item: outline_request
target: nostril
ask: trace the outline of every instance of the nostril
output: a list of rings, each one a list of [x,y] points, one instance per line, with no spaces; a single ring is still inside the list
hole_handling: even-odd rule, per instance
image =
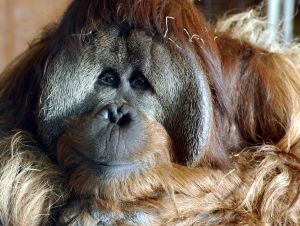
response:
[[[118,122],[118,114],[115,109],[114,106],[109,105],[109,106],[104,107],[97,115],[102,119],[107,120],[112,123],[116,123],[117,120]]]
[[[109,122],[109,123],[113,123],[119,125],[119,126],[123,126],[130,123],[130,122],[134,121],[135,115],[135,111],[131,109],[131,107],[127,105],[123,105],[119,106],[115,104],[111,104],[106,106],[97,114],[101,117],[100,118],[105,120]]]
[[[131,122],[131,117],[129,113],[123,115],[118,119],[117,123],[119,126],[123,126]]]
[[[116,123],[118,119],[117,118],[118,116],[111,111],[108,111],[108,118],[111,123]]]

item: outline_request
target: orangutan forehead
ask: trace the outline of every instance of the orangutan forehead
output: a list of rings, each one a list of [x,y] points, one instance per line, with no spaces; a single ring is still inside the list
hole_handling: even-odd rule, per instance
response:
[[[159,38],[148,32],[140,29],[136,29],[132,27],[124,25],[119,26],[115,25],[113,26],[102,26],[97,28],[95,37],[96,41],[96,45],[98,44],[97,43],[102,46],[107,44],[110,45],[114,44],[117,45],[116,41],[117,42],[121,42],[123,41],[134,44],[134,43],[139,44],[144,44],[142,45],[148,44],[153,41],[154,37],[156,41],[156,43],[159,39]]]
[[[114,61],[124,61],[137,62],[149,62],[154,60],[152,54],[159,52],[164,53],[169,52],[169,48],[166,47],[169,45],[162,45],[164,41],[157,37],[146,32],[146,31],[126,26],[104,26],[97,28],[97,33],[95,37],[95,41],[93,42],[92,49],[94,44],[95,48],[95,53],[99,55],[105,56],[106,62],[107,62],[112,58],[116,59]]]

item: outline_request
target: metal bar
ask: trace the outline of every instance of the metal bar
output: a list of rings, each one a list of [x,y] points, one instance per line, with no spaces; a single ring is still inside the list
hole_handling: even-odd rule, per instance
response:
[[[290,42],[293,38],[293,24],[295,5],[295,1],[293,0],[285,0],[284,3],[284,13],[283,28],[285,41]]]
[[[278,30],[279,25],[280,11],[280,6],[281,0],[268,0],[268,6],[267,10],[268,16],[268,28],[270,36],[269,37],[269,41],[272,41],[276,35]]]

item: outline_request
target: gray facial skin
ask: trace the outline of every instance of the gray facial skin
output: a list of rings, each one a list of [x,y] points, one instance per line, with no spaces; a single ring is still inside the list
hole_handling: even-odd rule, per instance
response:
[[[55,152],[56,144],[58,138],[64,129],[66,119],[71,116],[77,116],[102,108],[111,103],[124,102],[138,112],[156,120],[164,125],[174,141],[176,161],[192,166],[197,160],[206,147],[211,123],[212,107],[209,87],[202,70],[194,56],[187,48],[168,48],[164,40],[159,40],[139,30],[131,30],[127,35],[122,35],[120,29],[110,26],[99,28],[94,41],[78,50],[77,57],[71,59],[67,53],[61,53],[48,68],[42,82],[43,90],[39,101],[38,124],[40,137],[49,152]],[[106,79],[102,80],[103,74],[115,74],[119,80],[117,86],[105,84]],[[134,84],[137,76],[144,76],[149,83],[148,89],[137,88]]]
[[[147,167],[146,161],[137,157],[144,144],[145,136],[145,130],[144,121],[139,113],[132,107],[126,104],[120,103],[114,103],[104,106],[103,108],[92,113],[80,128],[73,128],[72,131],[75,140],[81,144],[72,146],[72,151],[68,157],[68,161],[72,161],[72,168],[76,165],[83,165],[97,176],[103,181],[122,177],[130,174]],[[135,80],[130,80],[133,87],[137,88],[136,84]],[[106,78],[112,78],[110,73]],[[145,84],[143,84],[142,88],[146,88]],[[119,86],[123,85],[120,81]],[[110,82],[114,80],[106,80]],[[72,127],[72,123],[70,123],[70,127]]]

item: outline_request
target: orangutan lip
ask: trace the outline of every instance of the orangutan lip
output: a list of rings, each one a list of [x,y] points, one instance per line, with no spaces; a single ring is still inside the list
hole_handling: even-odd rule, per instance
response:
[[[124,162],[105,162],[93,161],[92,159],[91,163],[93,163],[88,165],[96,174],[98,176],[103,180],[110,180],[113,178],[121,178],[125,176],[125,175],[129,175],[138,171],[144,167],[144,165],[142,161]]]
[[[78,159],[80,159],[80,163],[83,164],[103,180],[110,180],[113,178],[119,178],[136,172],[148,166],[147,161],[143,160],[127,161],[106,161],[102,159],[96,160],[98,159],[92,159],[84,155],[83,153],[77,152],[76,155],[81,158]]]
[[[88,165],[93,167],[94,168],[111,169],[116,168],[114,169],[123,168],[134,167],[143,165],[143,162],[145,162],[141,160],[139,161],[134,161],[128,162],[130,161],[125,162],[119,161],[108,161],[98,160],[92,159],[88,157],[82,153],[78,152],[76,152],[76,156],[78,156],[81,160],[81,161],[86,163]]]

